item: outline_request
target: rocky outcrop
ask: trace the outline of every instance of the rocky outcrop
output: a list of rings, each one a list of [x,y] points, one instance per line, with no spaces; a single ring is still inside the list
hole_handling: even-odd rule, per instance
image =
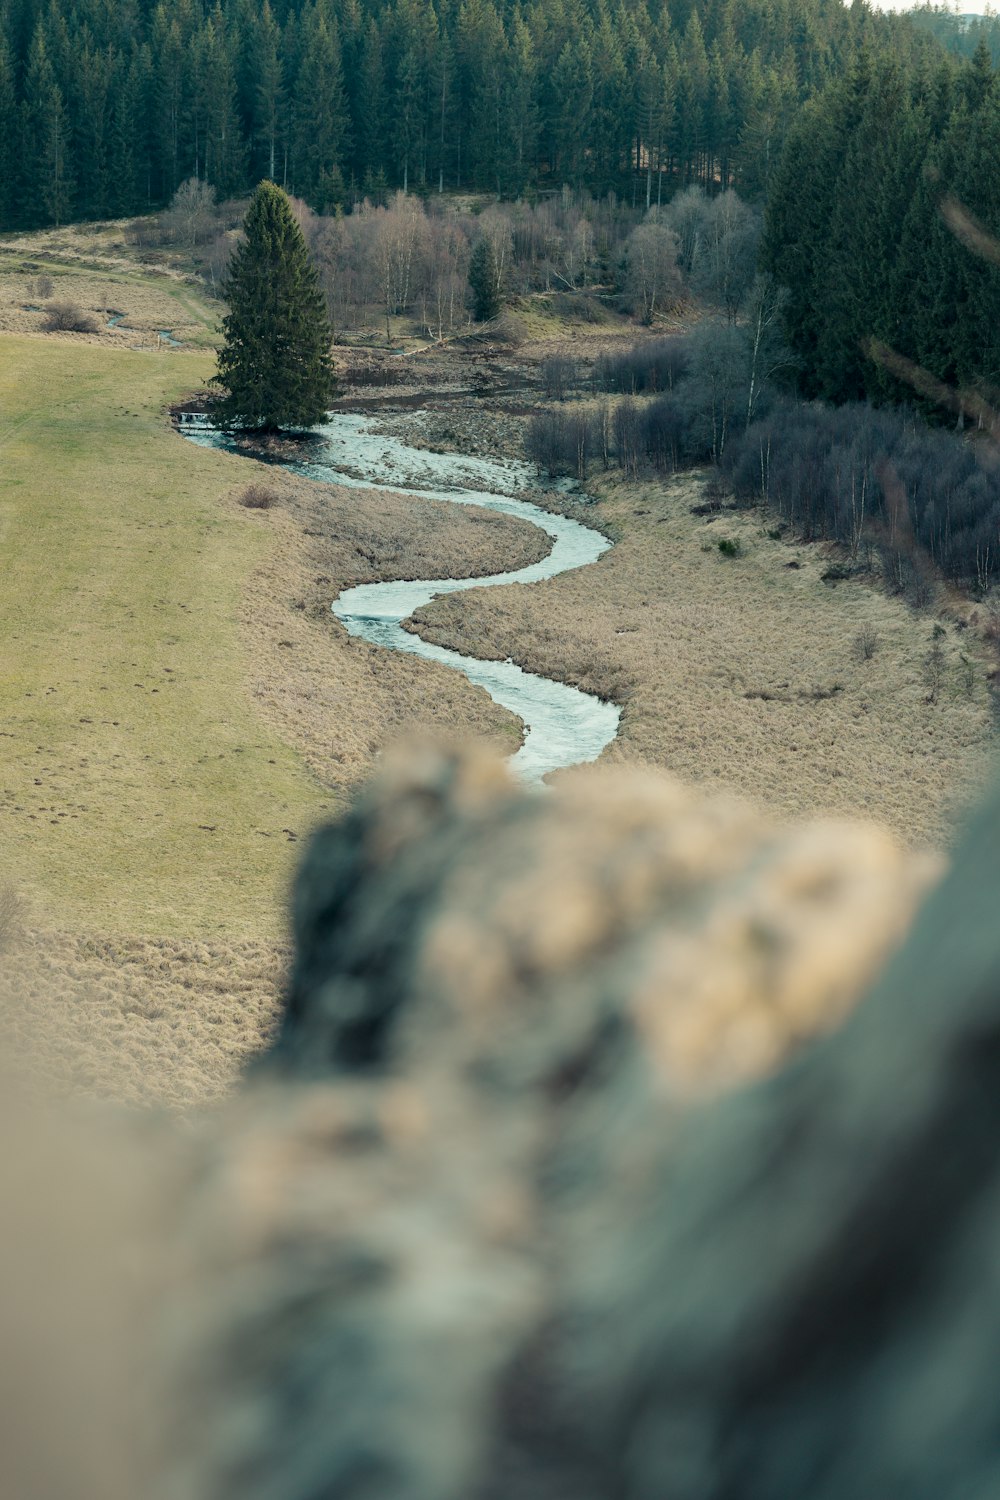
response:
[[[546,798],[518,792],[491,763],[429,755],[389,769],[340,824],[314,838],[293,896],[296,957],[278,1045],[223,1126],[224,1155],[201,1199],[218,1270],[206,1280],[178,1385],[190,1398],[174,1450],[186,1454],[177,1495],[302,1500],[320,1495],[445,1500],[672,1495],[693,1460],[683,1433],[703,1431],[709,1415],[687,1409],[696,1389],[710,1409],[712,1371],[726,1390],[735,1372],[719,1331],[693,1388],[669,1327],[702,1294],[710,1314],[717,1301],[702,1269],[731,1239],[709,1221],[685,1237],[695,1203],[674,1206],[686,1170],[722,1216],[752,1139],[729,1143],[720,1161],[686,1169],[723,1127],[717,1095],[772,1069],[842,1017],[904,930],[931,871],[873,829],[829,824],[775,832],[741,806],[698,800],[664,779],[620,774],[568,777]],[[729,1247],[731,1295],[778,1262],[761,1242]],[[726,1493],[706,1471],[677,1495]],[[252,1359],[223,1356],[232,1338]]]
[[[986,1500],[1000,1490],[1000,1405],[993,1374],[1000,1319],[995,1267],[1000,1246],[1000,925],[1000,796],[981,810],[949,873],[912,914],[939,873],[869,827],[828,824],[774,830],[740,805],[700,800],[660,777],[593,773],[565,778],[545,797],[517,791],[491,763],[427,753],[387,768],[340,823],[314,837],[294,890],[295,962],[278,1042],[227,1106],[167,1148],[162,1131],[152,1141],[158,1291],[143,1348],[156,1377],[154,1451],[133,1491],[161,1500],[893,1500]]]

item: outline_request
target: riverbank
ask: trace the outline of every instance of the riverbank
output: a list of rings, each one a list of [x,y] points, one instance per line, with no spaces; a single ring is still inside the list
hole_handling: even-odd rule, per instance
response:
[[[56,335],[3,335],[0,386],[5,480],[0,525],[8,568],[0,610],[6,669],[0,685],[0,1019],[5,1051],[81,1091],[189,1108],[221,1094],[269,1033],[282,983],[288,883],[306,833],[339,808],[388,742],[455,726],[507,753],[519,743],[520,724],[451,671],[385,656],[346,636],[330,615],[330,601],[344,584],[439,566],[485,572],[538,557],[549,544],[535,529],[451,507],[285,481],[269,468],[186,445],[169,427],[165,408],[212,373],[208,355],[184,352],[138,353]],[[271,509],[247,509],[239,500],[253,479],[279,491]]]
[[[526,589],[470,592],[430,604],[415,617],[420,635],[453,649],[513,659],[527,668],[613,699],[623,706],[619,735],[602,759],[664,767],[688,783],[736,793],[773,816],[795,818],[825,812],[876,820],[908,846],[935,847],[950,843],[965,807],[979,794],[993,767],[995,744],[988,676],[991,664],[959,614],[938,622],[860,580],[835,581],[825,549],[782,540],[763,513],[693,514],[705,498],[706,477],[695,472],[665,482],[632,483],[616,475],[596,478],[587,487],[596,496],[595,521],[616,537],[616,547],[590,569]],[[941,652],[940,684],[933,695],[927,675],[930,652]]]
[[[523,727],[523,741],[510,763],[515,775],[539,783],[551,772],[596,759],[617,731],[617,707],[562,683],[524,672],[512,662],[490,661],[441,649],[403,627],[415,610],[440,593],[532,582],[587,567],[611,545],[601,532],[558,510],[531,503],[544,497],[528,464],[415,448],[389,435],[382,424],[363,412],[335,412],[307,441],[256,445],[248,438],[235,438],[181,412],[178,430],[191,441],[250,459],[267,457],[295,478],[318,479],[331,490],[317,490],[321,519],[343,489],[365,490],[370,483],[392,487],[383,495],[406,507],[406,527],[415,544],[385,570],[391,577],[337,590],[331,610],[351,638],[369,642],[381,651],[418,657],[449,669],[485,691],[493,703],[514,714]],[[456,507],[480,532],[491,519],[516,523],[509,534],[494,526],[498,539],[508,534],[506,557],[498,553],[492,573],[484,571],[474,537],[461,564],[449,572],[449,555],[439,549],[432,560],[420,544],[423,517]],[[442,715],[441,728],[451,748],[470,737],[453,717]],[[372,658],[372,669],[386,665],[384,653]],[[335,580],[323,574],[315,582],[329,587]],[[318,537],[322,531],[312,526],[305,534]],[[278,499],[273,489],[260,498]],[[321,598],[317,618],[326,612]]]
[[[241,629],[252,666],[251,690],[258,713],[284,742],[295,747],[322,782],[342,797],[370,774],[376,758],[393,744],[415,739],[482,740],[503,756],[513,754],[521,743],[521,722],[450,668],[380,649],[362,639],[348,637],[330,607],[342,589],[379,580],[431,576],[474,577],[531,564],[547,554],[550,540],[534,526],[479,509],[399,496],[389,491],[348,489],[313,482],[270,467],[262,476],[277,501],[259,520],[270,532],[270,544],[239,604]]]

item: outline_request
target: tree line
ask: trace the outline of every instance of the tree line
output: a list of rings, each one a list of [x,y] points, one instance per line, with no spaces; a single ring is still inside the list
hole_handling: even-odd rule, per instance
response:
[[[903,20],[824,0],[491,0],[173,0],[52,0],[4,0],[0,8],[0,226],[7,229],[145,212],[169,201],[182,182],[194,177],[225,198],[244,194],[266,177],[321,211],[384,199],[392,191],[476,190],[508,196],[565,184],[601,194],[611,190],[646,208],[691,181],[723,188],[738,180],[750,195],[765,190],[788,128],[803,101],[844,70],[862,46],[916,56],[937,45]]]
[[[950,51],[959,56],[972,58],[981,42],[985,40],[995,64],[1000,62],[1000,16],[989,6],[984,14],[961,13],[944,5],[924,4],[907,12],[913,23],[925,30]]]
[[[806,104],[792,127],[768,199],[761,263],[789,290],[785,327],[799,362],[801,391],[834,402],[918,400],[930,412],[942,387],[986,390],[1000,388],[1000,271],[994,235],[1000,230],[1000,93],[988,46],[982,38],[972,59],[963,63],[942,53],[916,60],[861,51],[846,74]]]

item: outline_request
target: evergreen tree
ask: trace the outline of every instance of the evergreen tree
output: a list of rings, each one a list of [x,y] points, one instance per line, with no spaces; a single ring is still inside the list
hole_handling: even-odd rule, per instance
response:
[[[188,72],[184,41],[178,19],[169,17],[162,3],[154,14],[152,30],[153,77],[152,82],[152,120],[158,196],[165,200],[171,198],[184,176],[185,113]]]
[[[385,75],[380,32],[374,19],[369,19],[362,38],[358,74],[359,88],[355,108],[357,154],[355,158],[355,174],[362,180],[367,173],[377,174],[385,168]]]
[[[142,138],[140,130],[144,76],[149,60],[141,53],[126,65],[123,60],[119,65],[112,102],[108,155],[108,205],[112,215],[123,215],[134,210],[142,200],[140,165]]]
[[[273,183],[264,180],[253,194],[243,225],[244,237],[234,256],[223,288],[231,310],[223,322],[225,344],[219,356],[216,380],[226,391],[217,408],[219,418],[227,425],[271,431],[310,426],[322,420],[332,395],[333,379],[329,353],[332,336],[317,273],[285,193]]]
[[[348,145],[348,122],[344,94],[339,35],[330,9],[317,4],[308,15],[304,30],[302,58],[296,81],[296,115],[292,141],[294,190],[320,212],[329,212],[343,199],[344,191],[341,162]]]
[[[20,218],[29,227],[66,222],[70,215],[73,190],[70,127],[62,92],[58,86],[46,46],[43,25],[39,23],[32,40],[22,108]]]
[[[250,72],[253,80],[250,104],[253,137],[258,159],[262,164],[264,177],[273,181],[277,176],[279,139],[282,124],[285,92],[282,61],[280,53],[280,31],[274,19],[268,0],[265,0],[252,40]]]
[[[511,156],[507,165],[510,184],[515,193],[523,190],[533,166],[537,147],[538,126],[537,93],[537,61],[530,31],[521,14],[514,17],[511,47],[511,89],[508,104],[509,137],[511,146]]]
[[[505,196],[569,186],[657,205],[676,186],[700,180],[710,192],[731,183],[745,196],[769,193],[793,119],[830,81],[847,78],[861,53],[892,57],[918,82],[913,91],[934,142],[944,137],[959,94],[972,120],[993,91],[990,51],[1000,48],[1000,19],[963,30],[941,10],[916,12],[922,20],[875,14],[860,0],[847,7],[830,0],[168,0],[0,0],[0,226],[38,227],[59,218],[142,212],[165,204],[192,175],[213,185],[223,197],[245,193],[264,176],[325,210],[350,203],[361,186],[381,202],[390,186],[473,189]],[[963,52],[969,61],[954,60],[928,33]]]
[[[5,30],[0,19],[0,150],[6,153],[5,170],[0,171],[0,228],[7,230],[10,226],[14,196],[14,184],[10,167],[16,155],[18,136],[18,115],[14,79],[14,71]]]
[[[500,280],[495,253],[490,239],[484,236],[477,243],[470,258],[468,277],[471,298],[473,318],[479,322],[489,321],[498,316],[502,306]]]

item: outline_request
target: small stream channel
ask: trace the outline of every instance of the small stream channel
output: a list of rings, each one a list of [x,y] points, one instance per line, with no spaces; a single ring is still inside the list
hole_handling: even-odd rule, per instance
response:
[[[480,507],[518,517],[539,526],[554,540],[551,550],[543,560],[520,569],[483,577],[365,584],[343,591],[331,606],[350,634],[456,668],[525,722],[525,742],[511,759],[511,768],[525,781],[536,783],[552,770],[596,759],[618,731],[619,708],[573,687],[525,671],[511,661],[484,661],[425,641],[402,627],[402,621],[437,595],[475,588],[534,582],[592,563],[612,545],[601,534],[568,517],[551,513],[515,495],[537,486],[532,468],[525,463],[429,452],[377,431],[378,419],[361,413],[334,413],[303,449],[303,457],[282,464],[293,473],[344,486],[372,488]],[[246,453],[228,434],[215,430],[203,416],[182,414],[179,431],[196,444]]]

